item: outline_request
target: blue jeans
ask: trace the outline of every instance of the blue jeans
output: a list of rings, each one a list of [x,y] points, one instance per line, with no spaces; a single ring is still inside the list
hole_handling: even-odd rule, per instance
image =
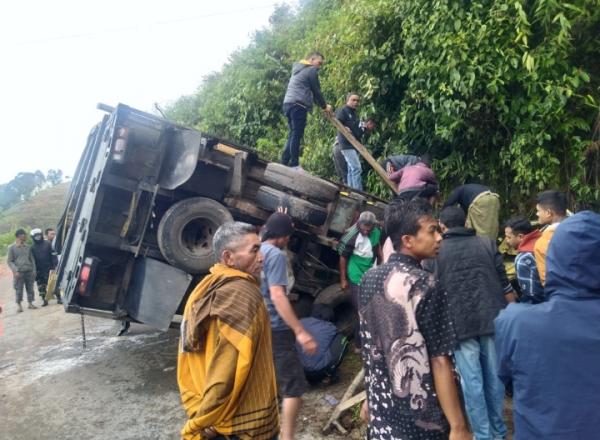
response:
[[[348,166],[347,183],[348,186],[355,189],[363,191],[362,180],[361,176],[362,174],[362,170],[360,161],[359,156],[357,151],[353,149],[343,149],[341,151],[345,159]]]
[[[459,349],[455,351],[456,366],[461,378],[461,383],[468,417],[476,440],[493,440],[506,438],[507,430],[503,417],[504,395],[504,387],[497,375],[496,364],[496,355],[494,339],[493,335],[477,337],[463,341],[459,344]]]
[[[288,137],[281,160],[281,164],[294,167],[299,165],[300,145],[306,125],[308,109],[297,104],[284,104],[283,109],[288,121],[289,132]]]

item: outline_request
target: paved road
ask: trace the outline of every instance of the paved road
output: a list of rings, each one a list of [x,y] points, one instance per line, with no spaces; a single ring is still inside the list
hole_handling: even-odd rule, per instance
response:
[[[68,314],[52,300],[50,306],[17,314],[11,278],[0,264],[0,302],[5,306],[0,318],[3,333],[0,338],[0,438],[4,440],[71,439],[96,439],[125,440],[176,439],[185,419],[185,415],[180,404],[176,378],[177,331],[162,333],[140,325],[133,325],[127,336],[117,338],[118,324],[110,320],[85,317],[87,349],[82,348],[81,320],[78,315]],[[325,394],[340,398],[356,367],[347,365],[344,383],[325,389],[314,389],[307,396],[300,423],[302,432],[297,440],[322,439],[319,430],[333,408],[324,400]],[[355,429],[352,436],[343,437],[335,435],[326,438],[360,438]]]

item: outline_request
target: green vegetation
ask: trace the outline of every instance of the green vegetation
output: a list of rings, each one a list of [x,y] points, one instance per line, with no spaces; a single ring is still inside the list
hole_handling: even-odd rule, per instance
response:
[[[64,209],[64,204],[67,191],[69,187],[69,183],[62,183],[41,191],[28,200],[18,203],[10,208],[0,213],[0,256],[6,255],[8,245],[15,241],[14,233],[17,229],[22,228],[28,232],[33,228],[37,227],[43,230],[49,227],[55,227]]]
[[[325,98],[339,107],[346,92],[356,90],[363,96],[362,115],[374,114],[380,125],[368,143],[376,157],[402,152],[431,153],[445,192],[464,181],[477,180],[490,184],[510,203],[510,209],[530,207],[532,198],[539,190],[552,187],[566,190],[579,205],[600,200],[600,184],[598,143],[592,143],[592,128],[600,103],[600,5],[597,0],[517,0],[435,1],[416,0],[306,0],[297,13],[280,6],[271,18],[270,28],[257,32],[250,46],[233,53],[222,71],[206,77],[194,95],[182,97],[167,110],[168,116],[182,123],[256,147],[266,159],[277,160],[286,138],[286,123],[280,109],[292,62],[314,49],[324,52],[327,61],[320,75]],[[326,177],[334,176],[330,150],[334,131],[316,110],[308,120],[302,165],[313,173]],[[387,191],[371,171],[367,178],[370,191],[384,195]]]

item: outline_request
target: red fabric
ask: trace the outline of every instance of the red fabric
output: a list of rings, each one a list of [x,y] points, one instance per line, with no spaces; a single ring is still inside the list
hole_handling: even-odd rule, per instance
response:
[[[525,235],[517,250],[519,252],[533,252],[535,243],[541,236],[542,232],[537,229]]]

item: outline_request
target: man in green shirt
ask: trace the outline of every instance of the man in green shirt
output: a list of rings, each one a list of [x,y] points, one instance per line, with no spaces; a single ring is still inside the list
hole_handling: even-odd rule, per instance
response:
[[[383,262],[382,249],[380,245],[381,234],[381,230],[377,225],[376,215],[371,212],[365,211],[360,214],[358,221],[341,237],[338,247],[340,272],[340,280],[341,288],[345,291],[349,289],[352,302],[358,315],[358,301],[359,285],[363,276],[373,265],[376,258],[379,264]],[[357,347],[360,347],[357,330],[355,333],[355,342]]]

